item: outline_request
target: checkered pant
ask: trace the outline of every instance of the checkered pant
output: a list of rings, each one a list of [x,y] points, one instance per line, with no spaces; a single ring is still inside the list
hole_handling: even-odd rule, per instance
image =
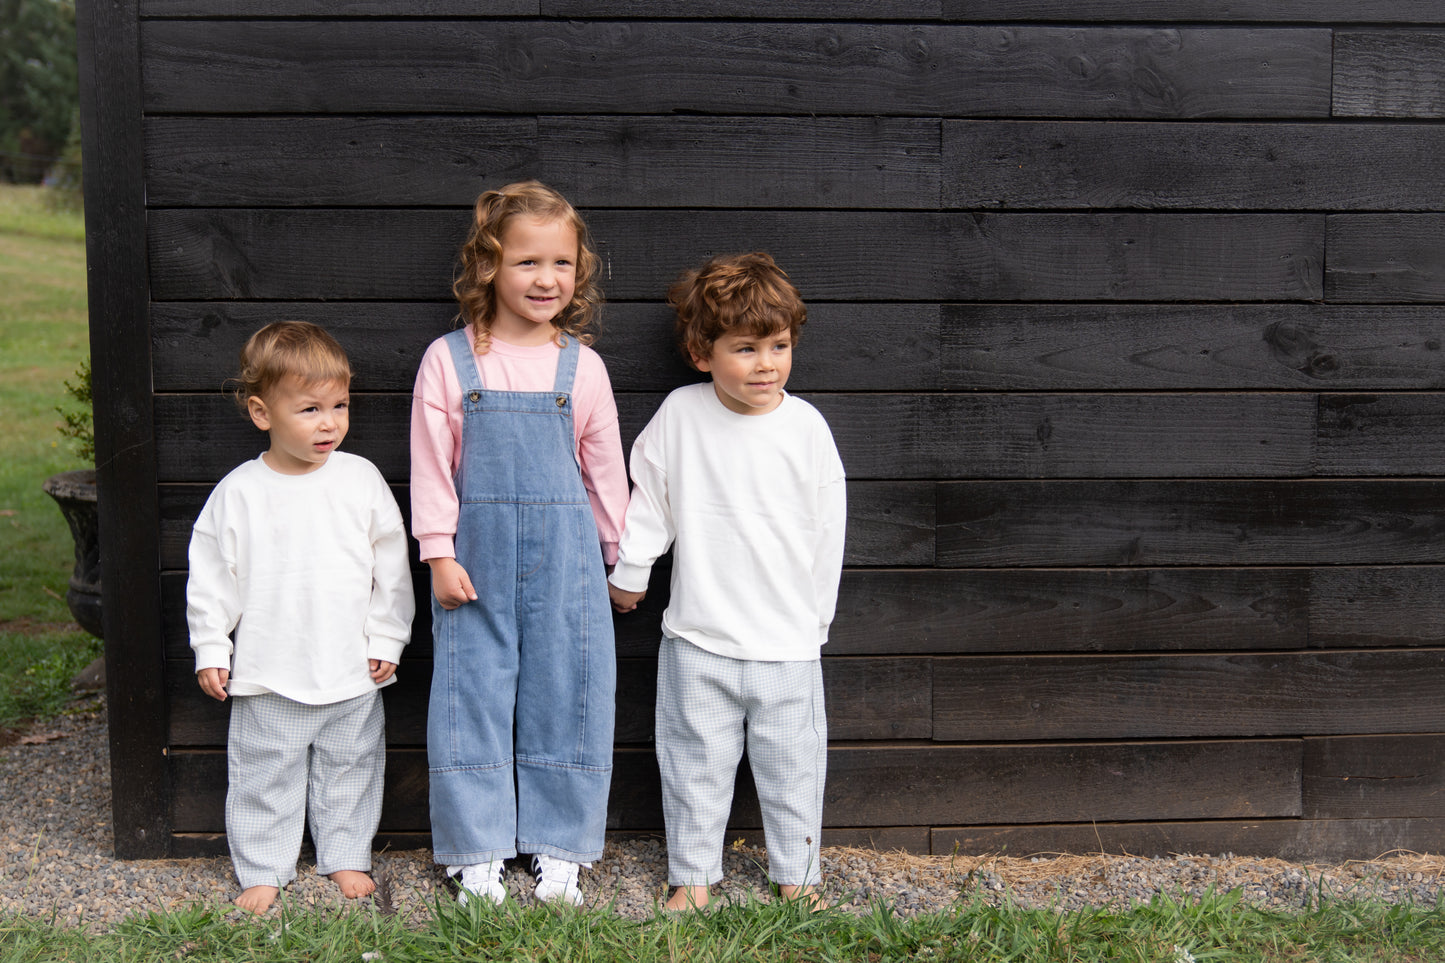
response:
[[[308,812],[317,854],[316,872],[325,876],[340,870],[370,871],[372,842],[379,822],[385,759],[383,706],[379,690],[335,704],[305,705],[272,693],[232,698],[228,746],[227,836],[236,873],[242,889],[260,885],[286,886],[295,876],[303,826]]]
[[[827,736],[820,661],[768,662],[738,660],[710,653],[681,639],[664,637],[660,647],[656,712],[656,748],[662,782],[671,885],[710,885],[722,879],[722,849],[736,771],[745,743],[762,811],[771,880],[780,885],[816,884],[820,879],[819,846],[826,761]]]

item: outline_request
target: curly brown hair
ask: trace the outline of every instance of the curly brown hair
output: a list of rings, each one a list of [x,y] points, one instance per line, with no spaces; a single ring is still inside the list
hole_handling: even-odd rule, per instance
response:
[[[452,288],[459,305],[459,321],[473,324],[476,352],[485,353],[489,348],[490,330],[497,309],[493,285],[502,258],[502,237],[511,218],[522,216],[547,221],[561,220],[575,231],[579,245],[573,298],[551,322],[556,329],[555,340],[570,335],[585,345],[594,342],[597,314],[603,298],[597,279],[600,259],[592,248],[585,222],[571,204],[556,191],[535,180],[510,184],[481,194],[476,201],[471,229],[460,251],[460,268]]]
[[[786,274],[767,252],[713,256],[700,269],[685,271],[669,289],[667,302],[676,312],[675,334],[684,357],[694,368],[697,360],[710,357],[714,343],[725,335],[741,332],[754,337],[764,337],[786,329],[795,345],[800,338],[802,325],[806,322],[807,311],[799,293]]]
[[[234,386],[234,398],[243,411],[247,410],[249,397],[266,398],[280,381],[293,376],[306,385],[340,382],[349,385],[352,373],[347,355],[335,338],[322,328],[309,322],[283,321],[268,324],[250,337],[239,353],[239,374],[228,382]]]

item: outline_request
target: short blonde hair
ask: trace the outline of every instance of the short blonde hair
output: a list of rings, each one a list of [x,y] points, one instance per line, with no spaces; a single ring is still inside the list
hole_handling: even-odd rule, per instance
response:
[[[765,251],[714,256],[699,269],[685,272],[669,289],[667,302],[676,312],[675,331],[679,346],[687,362],[695,367],[695,358],[709,358],[716,341],[730,334],[741,332],[754,337],[765,337],[785,329],[795,344],[799,339],[808,313],[799,293],[786,274]]]
[[[503,251],[502,239],[509,221],[518,216],[547,222],[560,221],[572,229],[578,238],[578,252],[572,300],[550,321],[559,336],[572,336],[585,345],[595,340],[594,326],[603,295],[597,282],[600,260],[592,248],[587,228],[579,213],[560,193],[535,180],[513,183],[481,194],[475,203],[471,228],[460,252],[460,270],[453,284],[462,322],[474,325],[474,348],[480,353],[487,349],[497,306],[493,284],[501,266]]]
[[[317,325],[306,322],[285,321],[269,324],[252,335],[240,352],[240,372],[233,380],[237,403],[245,410],[250,397],[266,398],[279,382],[288,377],[296,377],[305,385],[340,383],[349,385],[352,373],[345,351],[329,333]]]

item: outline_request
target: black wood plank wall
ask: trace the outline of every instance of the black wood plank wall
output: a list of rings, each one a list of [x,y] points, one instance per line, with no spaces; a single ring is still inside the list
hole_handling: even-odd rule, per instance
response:
[[[185,540],[211,484],[262,444],[220,391],[244,337],[267,321],[298,317],[327,325],[350,351],[357,373],[350,449],[375,460],[407,506],[406,418],[415,366],[428,341],[450,328],[452,261],[477,192],[524,176],[545,179],[584,209],[604,259],[606,356],[630,441],[667,390],[694,377],[674,355],[662,293],[679,270],[714,252],[767,248],[789,269],[812,308],[791,386],[828,415],[850,474],[849,543],[838,618],[825,662],[832,733],[826,841],[946,851],[1211,850],[1329,858],[1445,848],[1445,390],[1445,7],[1434,0],[1094,0],[949,0],[844,2],[513,0],[479,7],[468,0],[81,0],[88,36],[86,147],[97,395],[114,417],[98,422],[116,459],[106,493],[108,648],[129,691],[113,692],[118,850],[134,856],[213,852],[221,846],[225,713],[194,686],[184,624]],[[650,737],[660,578],[643,612],[617,621],[621,675],[612,829],[651,831],[662,825]],[[391,754],[383,836],[396,845],[426,843],[424,716],[431,647],[425,613],[388,701]],[[745,777],[733,820],[743,831],[759,823]],[[96,258],[110,236],[145,238]]]

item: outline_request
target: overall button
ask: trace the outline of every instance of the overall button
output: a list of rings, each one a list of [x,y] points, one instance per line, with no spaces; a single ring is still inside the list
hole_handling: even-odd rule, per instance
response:
[[[480,391],[473,390],[468,393],[468,400],[473,403],[479,402],[480,397]]]
[[[555,400],[557,407],[561,408],[566,406],[567,402],[567,397],[564,395],[558,395]]]

